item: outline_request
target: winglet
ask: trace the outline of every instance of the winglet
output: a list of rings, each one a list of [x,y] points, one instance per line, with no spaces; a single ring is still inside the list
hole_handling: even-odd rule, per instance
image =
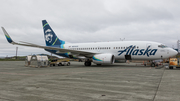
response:
[[[8,34],[6,30],[2,27],[1,27],[4,33],[6,38],[9,43],[14,43],[14,42]]]

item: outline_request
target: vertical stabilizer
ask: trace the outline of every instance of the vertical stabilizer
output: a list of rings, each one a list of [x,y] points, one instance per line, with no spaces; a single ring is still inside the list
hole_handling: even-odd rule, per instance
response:
[[[43,20],[42,23],[44,32],[44,36],[46,44],[46,46],[53,46],[63,48],[63,46],[65,43],[65,41],[60,40],[56,35],[49,25],[46,20]]]

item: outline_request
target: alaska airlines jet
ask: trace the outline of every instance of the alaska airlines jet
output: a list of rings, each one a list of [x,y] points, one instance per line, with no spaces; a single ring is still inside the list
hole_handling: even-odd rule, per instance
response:
[[[24,42],[18,43],[14,42],[3,27],[2,28],[3,31],[6,37],[8,42],[12,44],[26,46],[33,47],[42,48],[51,53],[61,56],[69,58],[80,59],[84,59],[86,60],[84,64],[86,66],[91,66],[91,62],[92,62],[98,65],[105,64],[114,64],[112,63],[117,62],[120,60],[150,60],[163,59],[171,57],[176,55],[177,53],[178,52],[173,49],[168,47],[161,43],[154,42],[148,41],[126,41],[110,42],[106,42],[86,43],[67,43],[64,41],[58,38],[46,20],[43,20],[42,23],[44,32],[44,36],[46,44],[46,46],[42,46],[30,43]],[[152,62],[151,66],[155,66],[156,65]]]

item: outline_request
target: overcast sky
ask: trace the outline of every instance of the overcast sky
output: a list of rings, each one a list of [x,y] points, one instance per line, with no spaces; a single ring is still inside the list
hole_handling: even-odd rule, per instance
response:
[[[125,38],[125,41],[135,41],[139,40],[144,41],[153,41],[163,43],[170,47],[174,46],[176,49],[177,40],[180,39],[180,0],[1,0],[0,7],[0,25],[4,27],[14,41],[23,41],[37,44],[41,45],[45,45],[43,30],[42,25],[42,20],[46,19],[57,35],[61,39],[65,41],[73,43],[88,42],[115,41]],[[8,43],[4,35],[2,29],[0,32],[0,56],[14,56],[16,47],[18,47],[18,55],[24,55],[46,53],[43,49],[22,46],[12,45]]]

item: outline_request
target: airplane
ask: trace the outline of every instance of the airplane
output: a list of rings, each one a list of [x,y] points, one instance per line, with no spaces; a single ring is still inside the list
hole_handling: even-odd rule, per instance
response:
[[[21,41],[20,43],[14,42],[9,35],[6,30],[2,27],[2,29],[8,42],[14,45],[19,45],[33,47],[42,48],[47,51],[54,54],[64,57],[76,59],[85,59],[84,65],[87,66],[91,66],[92,62],[98,65],[102,65],[117,63],[122,60],[151,60],[151,65],[153,68],[156,64],[152,61],[155,60],[160,59],[164,59],[177,55],[177,51],[161,43],[149,41],[123,41],[105,42],[85,43],[67,43],[64,41],[58,38],[46,20],[42,20],[43,32],[44,30],[44,35],[46,46],[43,46]]]

